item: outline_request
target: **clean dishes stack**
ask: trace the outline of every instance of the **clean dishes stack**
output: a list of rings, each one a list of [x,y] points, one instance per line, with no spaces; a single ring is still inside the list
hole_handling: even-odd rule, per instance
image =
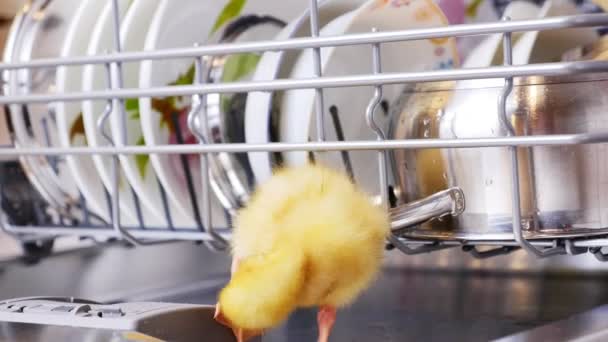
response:
[[[94,100],[9,107],[17,148],[39,146],[74,147],[122,145],[149,145],[238,142],[263,143],[280,141],[305,142],[316,138],[314,123],[314,93],[308,89],[282,92],[239,94],[207,94],[204,106],[191,106],[200,99],[181,96],[162,98],[135,98],[125,100],[123,109],[111,101]],[[119,0],[120,43],[124,51],[156,50],[207,44],[296,38],[310,35],[308,0],[270,5],[264,0],[231,0],[214,2],[161,0]],[[153,228],[197,228],[202,224],[202,173],[199,155],[153,155],[120,155],[121,176],[119,180],[120,220],[126,226]],[[74,5],[70,0],[38,0],[19,13],[12,28],[4,58],[5,63],[44,57],[68,57],[103,54],[114,49],[112,2],[86,0]],[[21,161],[30,180],[60,216],[80,224],[107,225],[112,221],[110,199],[113,194],[112,157],[97,155],[60,157],[22,157]],[[153,60],[123,63],[121,82],[126,89],[193,84],[198,78],[207,83],[313,77],[311,51],[291,50],[287,51],[219,56],[203,61],[214,66],[198,76],[193,59]],[[320,159],[334,167],[345,168],[373,195],[380,194],[376,182],[378,171],[368,165],[376,158],[370,153],[352,154],[326,153],[313,155],[297,152],[275,154],[259,152],[239,155],[217,154],[210,156],[210,185],[214,195],[211,208],[215,226],[226,226],[237,208],[245,204],[256,183],[267,179],[276,166],[301,164],[312,158]],[[360,32],[398,30],[446,25],[447,21],[438,7],[430,0],[402,1],[327,0],[319,2],[321,35],[338,35]],[[103,90],[116,84],[103,65],[86,65],[23,71],[4,72],[5,94],[60,93]],[[329,140],[374,139],[363,114],[374,90],[368,87],[326,90],[326,124]],[[452,67],[458,63],[452,39],[386,44],[382,52],[383,69],[387,72],[432,70]],[[327,76],[369,73],[372,54],[367,47],[322,48],[322,71]],[[386,86],[384,103],[391,103],[399,93],[400,86]],[[382,128],[387,129],[387,107],[376,116]]]
[[[315,121],[315,91],[311,89],[242,94],[207,94],[203,102],[201,97],[130,98],[120,102],[94,100],[9,107],[16,148],[39,146],[74,147],[124,145],[144,145],[283,142],[304,143],[318,139]],[[209,174],[212,195],[211,212],[215,226],[228,226],[236,210],[246,203],[256,184],[269,178],[276,167],[299,165],[314,159],[349,173],[377,201],[381,193],[376,152],[333,152],[311,153],[293,151],[280,153],[258,152],[235,154],[220,153],[209,155],[207,169],[202,169],[200,155],[119,155],[121,174],[118,187],[121,223],[130,227],[194,229],[203,225],[202,215],[207,209],[202,200],[204,172]],[[270,3],[264,0],[119,0],[120,44],[124,51],[148,51],[208,44],[287,39],[310,36],[308,0]],[[113,79],[102,64],[4,72],[4,92],[8,95],[99,91],[116,85],[120,80],[124,88],[147,88],[193,84],[197,82],[215,83],[315,78],[312,49],[304,49],[207,57],[203,59],[205,73],[200,75],[194,59],[158,59],[124,63],[120,79]],[[37,0],[18,14],[12,27],[4,58],[5,63],[45,57],[68,57],[103,54],[114,49],[112,1],[105,1]],[[111,199],[114,181],[111,157],[98,155],[61,157],[22,157],[21,162],[30,180],[60,217],[91,225],[108,225],[111,221]],[[376,31],[392,31],[447,26],[448,22],[442,10],[431,0],[319,0],[320,36],[331,36]],[[374,87],[325,88],[323,115],[327,140],[376,140],[376,135],[366,120],[366,109],[374,94]],[[384,43],[381,50],[382,73],[427,71],[459,67],[456,41],[450,38]],[[574,46],[588,44],[597,38],[594,30],[514,33],[514,64],[552,61]],[[372,73],[372,49],[367,45],[321,48],[321,68],[325,77]],[[374,121],[384,133],[403,134],[403,122],[397,121],[405,85],[383,85],[383,97],[374,115]],[[541,7],[525,2],[513,2],[505,11],[513,20],[572,14],[577,11],[556,0],[547,2]],[[491,35],[473,49],[464,63],[464,67],[483,67],[501,63],[501,35]],[[488,88],[488,94],[482,100],[494,103],[499,80],[462,81],[459,86],[474,85]],[[477,194],[508,197],[497,192],[508,178],[504,173],[494,185],[475,190]],[[488,152],[485,157],[471,162],[498,165],[504,161],[500,154]],[[470,127],[470,119],[455,122],[448,133],[463,137],[458,130]],[[471,106],[473,102],[455,97],[450,100],[450,108]],[[488,202],[471,197],[470,208],[484,211]],[[432,123],[417,132],[424,138],[439,134],[439,126],[431,133]],[[440,157],[431,151],[417,156],[430,162]],[[405,188],[402,169],[396,168],[394,178]],[[478,124],[493,119],[491,115],[474,119]],[[438,100],[421,96],[419,104]],[[405,163],[397,153],[397,164]],[[436,185],[422,192],[438,190]],[[486,126],[495,129],[496,121]],[[447,181],[436,177],[437,184]],[[469,152],[461,151],[463,159]]]
[[[16,148],[45,146],[68,147],[142,145],[245,143],[258,144],[277,142],[304,143],[318,139],[314,89],[300,89],[283,91],[148,98],[130,98],[123,101],[94,100],[9,106]],[[16,16],[3,58],[5,62],[27,61],[32,59],[104,54],[115,49],[114,19],[120,22],[119,40],[123,51],[148,51],[223,43],[280,40],[310,36],[309,0],[269,3],[265,0],[118,0],[118,17],[114,18],[112,1],[35,0]],[[287,151],[279,153],[262,152],[209,154],[207,169],[202,169],[200,155],[160,154],[119,156],[120,176],[118,190],[121,223],[128,227],[195,229],[203,225],[203,213],[209,209],[215,227],[227,227],[238,209],[246,204],[257,183],[266,181],[277,167],[300,165],[314,159],[349,173],[375,200],[380,200],[379,175],[376,152],[318,152]],[[376,126],[393,139],[443,137],[455,138],[505,135],[494,112],[503,79],[449,82],[442,86],[480,89],[475,99],[464,96],[470,92],[435,92],[430,87],[399,84],[382,86],[382,101],[373,114]],[[122,64],[122,88],[149,88],[202,83],[220,83],[315,78],[312,49],[291,50],[204,57],[200,71],[193,58],[141,60]],[[19,159],[33,185],[55,211],[61,224],[110,225],[114,179],[112,158],[108,156],[83,155],[59,157],[23,157]],[[433,0],[319,0],[320,36],[335,36],[374,31],[393,31],[448,26],[448,19]],[[3,72],[5,95],[99,91],[116,86],[117,75],[100,64]],[[325,88],[322,122],[328,141],[376,140],[365,113],[375,92],[373,87]],[[395,151],[392,162],[397,193],[417,198],[445,188],[452,178],[469,179],[457,169],[448,174],[441,151]],[[417,72],[459,67],[457,43],[453,37],[381,44],[382,73]],[[467,191],[468,213],[503,213],[509,210],[510,201],[504,190],[509,180],[506,152],[488,148],[484,152],[461,150],[453,152],[470,167],[495,170],[492,183],[467,182],[456,184]],[[597,31],[583,28],[568,30],[513,33],[513,64],[551,62],[577,54],[571,49],[597,42]],[[372,48],[368,45],[322,47],[320,65],[324,77],[372,73]],[[577,14],[577,7],[564,0],[547,0],[540,6],[524,1],[511,2],[504,13],[515,20]],[[466,69],[502,64],[502,35],[490,35],[469,51],[463,65]],[[450,127],[438,125],[456,111],[472,114],[455,117]],[[203,190],[211,190],[210,209],[202,203]],[[210,176],[209,189],[203,189],[205,172]],[[484,114],[474,109],[482,107],[490,108]]]

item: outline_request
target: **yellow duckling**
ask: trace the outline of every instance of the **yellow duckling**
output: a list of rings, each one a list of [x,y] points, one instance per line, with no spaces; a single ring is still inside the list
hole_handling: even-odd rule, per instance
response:
[[[259,186],[247,207],[241,210],[236,220],[232,244],[233,261],[232,278],[226,287],[221,291],[216,311],[216,320],[231,327],[239,341],[244,341],[280,324],[298,307],[319,307],[318,322],[320,342],[327,341],[335,319],[337,309],[350,303],[371,284],[381,267],[384,243],[390,228],[388,213],[384,208],[375,206],[369,197],[357,188],[346,175],[322,166],[309,164],[304,166],[279,170],[268,182]]]

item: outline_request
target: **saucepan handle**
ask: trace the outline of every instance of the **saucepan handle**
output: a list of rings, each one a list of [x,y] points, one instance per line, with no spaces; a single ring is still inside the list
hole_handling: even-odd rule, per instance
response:
[[[422,199],[395,207],[390,209],[391,225],[391,230],[396,233],[410,227],[415,226],[433,219],[440,218],[448,215],[457,216],[461,214],[465,209],[465,197],[463,191],[457,187],[453,187],[448,189],[441,191]]]

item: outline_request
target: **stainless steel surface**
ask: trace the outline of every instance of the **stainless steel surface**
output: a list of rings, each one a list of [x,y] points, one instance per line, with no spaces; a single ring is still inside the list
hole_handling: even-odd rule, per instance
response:
[[[608,317],[608,305],[603,305],[592,310],[552,323],[527,331],[519,333],[495,340],[498,342],[514,342],[537,341],[542,341],[563,342],[561,341],[583,342],[606,341],[608,338],[608,329],[606,326],[606,320]]]
[[[76,342],[88,341],[93,342],[105,342],[109,341],[116,342],[133,342],[144,339],[144,340],[155,341],[149,336],[133,332],[128,332],[103,329],[81,328],[75,328],[59,326],[54,326],[18,323],[10,323],[0,322],[0,340],[8,342],[34,342],[53,341]]]
[[[40,332],[40,337],[47,341],[54,340],[53,334],[60,332],[72,339],[76,336],[86,339],[81,333],[97,338],[101,335],[107,337],[109,333],[125,340],[136,340],[139,335],[147,336],[153,340],[174,341],[234,341],[234,335],[230,329],[214,320],[215,307],[211,305],[198,305],[161,302],[135,302],[106,304],[63,298],[30,297],[8,299],[0,302],[0,327],[16,335],[15,326],[20,327],[22,323],[35,325],[39,327],[30,330]],[[67,331],[58,327],[70,327]]]
[[[487,341],[504,337],[565,318],[608,303],[607,280],[608,265],[596,262],[591,255],[538,259],[522,251],[485,260],[477,260],[457,250],[447,250],[430,254],[406,257],[397,252],[387,253],[384,267],[377,281],[359,300],[338,313],[333,339],[339,341]],[[34,265],[24,266],[20,260],[0,263],[0,298],[10,298],[36,295],[73,296],[107,303],[140,301],[161,301],[195,304],[214,304],[219,290],[229,278],[229,257],[222,253],[213,253],[192,243],[182,242],[141,248],[126,248],[118,246],[107,246],[54,255]],[[316,339],[316,310],[297,310],[286,323],[262,337],[264,342],[285,341],[310,341]]]

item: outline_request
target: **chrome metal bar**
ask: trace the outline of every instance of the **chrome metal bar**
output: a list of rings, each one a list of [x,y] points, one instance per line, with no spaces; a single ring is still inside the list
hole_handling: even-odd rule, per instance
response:
[[[111,166],[112,174],[112,192],[111,196],[112,210],[112,225],[115,232],[120,238],[127,241],[133,245],[145,245],[146,243],[133,236],[121,226],[120,201],[119,185],[121,174],[119,155],[113,155]],[[117,109],[113,115],[120,115],[119,128],[120,139],[109,139],[109,143],[115,146],[121,146],[125,144],[127,140],[126,117],[126,113],[124,107],[124,99],[120,98],[113,98],[113,109]],[[121,53],[120,32],[120,24],[118,0],[112,0],[114,52]],[[116,71],[114,86],[110,72],[110,79],[108,79],[108,88],[113,89],[122,89],[122,69],[120,60],[113,63]]]
[[[192,103],[191,111],[188,115],[188,124],[189,128],[198,138],[201,144],[207,143],[204,138],[207,132],[207,112],[201,113],[201,109],[206,103],[206,94],[197,95],[198,103]],[[203,231],[207,231],[207,229],[212,227],[213,218],[211,212],[211,203],[209,187],[210,186],[209,177],[209,162],[207,153],[200,155],[201,178],[202,180],[201,188],[203,201]],[[204,82],[206,70],[202,59],[204,57],[200,57],[195,59],[195,64],[197,75],[195,82],[198,84],[203,84]],[[194,121],[198,116],[200,133],[195,126]],[[208,245],[212,248],[215,249],[215,245]]]
[[[120,38],[120,12],[119,7],[118,0],[112,0],[112,15],[113,35],[114,53],[122,53],[122,46]],[[113,62],[120,66],[121,61],[117,60]],[[122,78],[122,74],[119,74],[118,77]]]
[[[318,86],[315,90],[315,120],[317,132],[317,141],[321,142],[326,140],[325,123],[324,116],[325,110],[323,88]],[[318,19],[319,13],[317,0],[310,0],[309,5],[311,35],[314,39],[319,37],[319,26]],[[312,50],[312,55],[314,70],[314,75],[318,78],[322,77],[321,54],[321,49],[315,46]]]
[[[469,240],[465,241],[449,240],[443,240],[439,242],[441,245],[462,246],[504,246],[519,247],[520,245],[514,240],[503,240],[481,241]],[[603,247],[608,247],[608,239],[582,239],[580,240],[572,240],[573,246],[580,248]],[[437,244],[438,241],[434,240],[416,240],[404,238],[399,238],[403,243],[412,246]],[[545,240],[529,240],[529,243],[537,247],[551,247],[555,245],[555,241],[543,239]]]
[[[512,228],[515,239],[523,249],[539,257],[544,257],[561,254],[565,254],[565,249],[561,246],[552,247],[544,250],[538,249],[527,241],[523,235],[522,229],[520,182],[519,170],[518,149],[516,146],[509,146],[512,158]],[[507,100],[513,89],[513,81],[512,77],[506,77],[503,90],[498,99],[498,108],[501,120],[509,136],[515,136],[515,130],[508,116],[507,109]],[[503,54],[504,64],[508,66],[512,64],[512,41],[511,33],[505,33],[503,36]],[[508,21],[509,17],[504,19]]]
[[[333,104],[329,109],[330,118],[331,118],[334,128],[337,140],[340,141],[346,141],[342,125],[339,114],[338,108]],[[354,181],[354,173],[350,156],[350,153],[347,151],[341,151],[341,155],[343,164],[344,164],[345,170],[350,179]]]
[[[586,14],[584,15],[554,17],[542,19],[455,25],[440,27],[398,31],[389,31],[378,33],[364,33],[333,36],[298,38],[279,41],[263,41],[243,43],[206,45],[202,46],[149,51],[113,53],[106,55],[40,59],[25,62],[5,63],[0,63],[0,70],[50,67],[74,65],[111,63],[118,62],[134,62],[144,60],[187,58],[202,56],[271,51],[353,45],[358,45],[450,37],[472,36],[511,32],[536,31],[549,30],[578,27],[608,26],[608,14]]]
[[[17,227],[7,225],[4,230],[10,233],[22,235],[25,234],[34,234],[42,236],[69,236],[73,235],[88,236],[94,236],[108,238],[114,237],[121,238],[121,234],[112,229],[77,227],[63,227],[47,226],[33,227],[29,226]],[[210,241],[214,239],[208,234],[194,229],[191,231],[174,231],[163,229],[148,229],[144,230],[136,229],[129,229],[128,234],[141,241],[146,240],[164,240],[174,239],[178,236],[180,240],[203,241]],[[224,239],[230,239],[231,234],[222,231],[221,234]]]
[[[169,204],[169,200],[165,190],[161,182],[157,177],[156,179],[156,183],[159,189],[159,192],[162,205],[163,209],[163,213],[165,217],[167,225],[168,230],[175,230],[171,213],[171,209]]]
[[[280,143],[254,144],[238,143],[203,145],[196,144],[176,145],[104,147],[74,147],[66,148],[24,147],[17,150],[10,148],[0,148],[0,156],[27,155],[89,155],[94,154],[107,155],[122,154],[126,155],[143,154],[179,154],[212,153],[224,152],[229,153],[258,152],[311,151],[336,151],[347,150],[351,151],[409,149],[460,148],[522,146],[551,146],[604,143],[608,141],[608,133],[596,133],[592,134],[549,135],[485,138],[455,139],[420,139],[373,141],[316,142],[298,143]]]
[[[228,212],[232,216],[236,215],[236,211],[242,206],[242,199],[235,195],[233,185],[231,178],[221,164],[223,154],[219,154],[209,157],[205,155],[202,158],[206,166],[201,167],[201,172],[207,172],[207,175],[202,175],[202,178],[207,177],[210,188],[214,192],[215,197]],[[192,106],[187,118],[187,125],[190,130],[198,140],[200,145],[210,144],[214,143],[208,138],[212,136],[208,123],[209,121],[207,107],[207,94],[198,94],[193,96]],[[200,57],[196,59],[195,65],[197,78],[196,80],[197,84],[204,84],[209,82],[209,76],[211,71],[205,66],[213,66],[215,62],[215,58],[210,58],[205,61],[205,57]],[[244,188],[241,193],[245,193]],[[206,203],[203,208],[207,208]]]
[[[214,240],[206,243],[207,247],[218,252],[224,250],[229,246],[228,241],[224,239],[221,235],[216,232],[213,226],[213,220],[211,198],[210,188],[211,184],[210,179],[210,162],[208,153],[200,155],[200,162],[202,182],[201,187],[203,202],[203,210],[202,214],[203,220],[203,231],[209,234]],[[199,139],[199,143],[202,144],[208,143],[205,138],[208,132],[208,114],[206,110],[202,110],[207,102],[206,94],[197,95],[198,102],[192,104],[191,112],[188,115],[188,126],[195,136]],[[195,67],[197,72],[197,76],[195,80],[198,84],[206,83],[207,77],[205,76],[207,71],[204,66],[203,57],[198,57],[195,61]],[[198,118],[200,131],[195,126],[195,118]]]
[[[476,248],[476,246],[463,246],[463,251],[468,253],[475,258],[480,260],[485,259],[492,258],[496,256],[505,255],[509,254],[519,249],[519,246],[504,246],[498,247],[494,249],[481,251]]]
[[[68,227],[46,226],[21,226],[17,227],[9,224],[4,220],[0,220],[0,224],[6,232],[23,236],[31,235],[50,236],[70,236],[74,235],[87,236],[112,237],[119,237],[114,230],[96,227]],[[129,229],[130,233],[136,237],[142,239],[158,240],[175,239],[195,241],[211,240],[213,238],[209,234],[198,231],[196,229],[188,230],[183,229],[174,231],[163,229],[151,228],[146,230],[134,229]],[[493,241],[467,241],[447,240],[439,242],[441,246],[461,246],[465,245],[478,246],[520,246],[515,240]],[[583,248],[602,247],[608,247],[608,239],[584,239],[572,241],[574,246]],[[437,245],[438,241],[430,240],[414,240],[399,238],[401,242],[409,246]],[[554,246],[555,242],[550,240],[531,240],[528,242],[537,247],[549,247]],[[230,239],[231,235],[228,229],[218,229],[218,233],[225,239]]]
[[[383,95],[382,86],[380,85],[375,87],[374,94],[367,107],[366,112],[366,122],[369,127],[376,134],[378,142],[386,140],[386,135],[382,129],[375,120],[375,113],[378,106],[382,100]],[[387,162],[388,158],[386,150],[379,150],[378,155],[379,185],[380,186],[381,204],[385,205],[389,202],[388,191],[388,169]],[[372,44],[372,65],[374,74],[379,74],[382,72],[381,63],[381,48],[379,44]],[[371,32],[377,32],[377,28],[373,28]]]
[[[238,82],[195,85],[157,87],[143,89],[133,88],[80,92],[33,95],[20,95],[0,97],[0,104],[9,104],[44,103],[48,102],[67,101],[100,100],[114,98],[148,97],[187,96],[206,93],[233,93],[259,91],[270,91],[296,89],[329,88],[364,86],[371,86],[406,83],[499,78],[535,76],[561,76],[608,71],[608,61],[577,61],[575,62],[543,63],[528,65],[506,66],[498,66],[483,68],[454,69],[420,72],[392,73],[385,73],[377,75],[361,75],[330,77]]]

